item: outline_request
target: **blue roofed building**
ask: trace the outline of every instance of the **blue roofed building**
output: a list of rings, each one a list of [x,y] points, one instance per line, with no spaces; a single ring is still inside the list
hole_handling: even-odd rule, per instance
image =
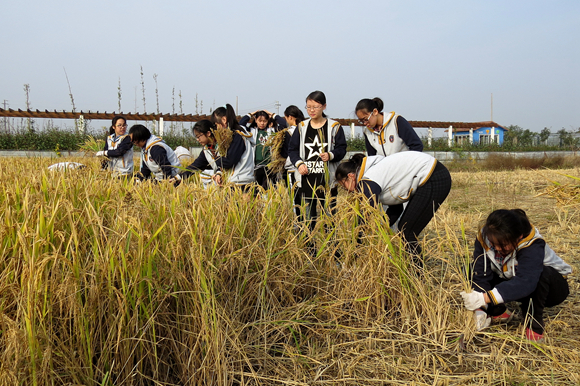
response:
[[[455,145],[461,145],[473,143],[474,144],[483,144],[481,145],[496,143],[502,145],[504,141],[504,134],[508,129],[492,121],[486,122],[478,122],[470,124],[471,127],[452,127],[452,140]]]

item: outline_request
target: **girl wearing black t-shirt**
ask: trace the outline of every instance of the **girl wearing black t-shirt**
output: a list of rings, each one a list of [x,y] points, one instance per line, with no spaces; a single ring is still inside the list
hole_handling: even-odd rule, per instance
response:
[[[297,126],[291,138],[288,151],[291,162],[298,169],[296,174],[302,200],[306,207],[306,217],[310,222],[311,230],[314,226],[315,220],[318,216],[318,204],[325,205],[325,195],[330,191],[332,198],[337,195],[334,178],[335,171],[338,164],[345,156],[347,145],[343,129],[339,123],[328,118],[324,113],[326,106],[326,97],[322,91],[313,91],[306,99],[306,109],[310,119],[302,122]]]

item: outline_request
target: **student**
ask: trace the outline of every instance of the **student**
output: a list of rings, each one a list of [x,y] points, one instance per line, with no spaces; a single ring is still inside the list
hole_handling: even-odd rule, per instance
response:
[[[284,113],[285,119],[287,123],[288,128],[284,142],[283,149],[282,153],[287,156],[286,162],[284,166],[287,173],[287,182],[289,187],[292,188],[297,181],[296,173],[298,172],[296,167],[293,164],[288,155],[288,150],[290,141],[293,134],[296,128],[301,122],[305,120],[304,114],[302,112],[298,107],[294,105],[290,105],[285,109]]]
[[[102,168],[111,170],[114,177],[131,177],[133,173],[133,144],[130,136],[126,134],[127,126],[126,119],[121,116],[115,116],[112,120],[112,124],[110,128],[110,135],[107,137],[104,149],[96,153],[96,156],[103,156],[108,158],[103,161]]]
[[[240,119],[240,125],[248,128],[256,142],[254,159],[255,169],[254,173],[256,182],[265,189],[268,189],[269,185],[275,183],[275,176],[267,166],[271,159],[270,147],[265,145],[269,138],[286,127],[286,123],[285,119],[276,114],[270,112],[266,110],[261,110],[246,115]]]
[[[383,113],[383,102],[379,97],[371,99],[363,99],[358,102],[356,106],[355,111],[361,125],[365,126],[364,135],[367,155],[371,156],[376,155],[388,156],[395,153],[411,150],[420,152],[423,151],[423,143],[407,120],[401,116],[391,112],[387,114]]]
[[[546,243],[537,229],[530,222],[525,212],[520,209],[502,209],[491,212],[477,237],[474,249],[472,267],[473,291],[468,293],[461,292],[466,309],[474,312],[477,330],[487,327],[493,321],[505,322],[511,320],[512,312],[507,309],[505,303],[513,301],[521,302],[521,311],[529,322],[524,334],[529,341],[539,342],[543,341],[544,327],[543,312],[545,307],[552,307],[563,302],[569,294],[569,288],[566,278],[573,270]]]
[[[154,135],[143,125],[138,124],[132,126],[129,131],[129,135],[133,143],[142,149],[140,171],[141,175],[138,179],[147,179],[152,178],[156,181],[160,181],[167,179],[175,178],[177,181],[172,180],[172,182],[179,183],[180,178],[178,174],[178,168],[181,164],[174,151],[160,138]]]
[[[362,154],[355,154],[347,161],[340,164],[336,171],[336,181],[349,192],[359,192],[364,194],[375,207],[379,204],[394,206],[407,202],[408,203],[399,220],[399,228],[407,245],[407,249],[413,256],[414,262],[422,268],[422,250],[417,239],[422,230],[427,226],[437,210],[449,194],[452,182],[449,171],[433,157],[425,153],[410,151],[398,153],[385,157],[379,155],[366,157]],[[391,224],[397,219],[388,209],[387,215]]]
[[[221,186],[224,182],[223,172],[231,171],[228,180],[245,191],[249,190],[254,180],[254,166],[253,147],[255,143],[251,134],[238,124],[232,106],[228,104],[215,110],[212,116],[212,121],[204,120],[197,122],[193,128],[193,133],[197,140],[204,146],[204,150],[193,163],[189,165],[181,175],[185,178],[209,168],[214,171],[212,178],[215,183]],[[221,129],[228,128],[233,128],[232,139],[231,143],[223,156],[221,155],[218,141],[216,137],[216,132],[218,124]]]
[[[306,109],[310,119],[300,122],[293,134],[290,141],[288,150],[291,161],[298,171],[296,175],[298,184],[300,188],[301,198],[306,205],[306,219],[310,220],[310,229],[314,227],[318,212],[317,205],[325,205],[325,197],[329,189],[332,198],[337,196],[337,190],[334,184],[334,173],[338,164],[345,157],[347,145],[343,129],[339,123],[327,117],[324,112],[326,108],[326,98],[324,93],[320,91],[315,91],[306,96]],[[330,204],[334,206],[333,199]]]

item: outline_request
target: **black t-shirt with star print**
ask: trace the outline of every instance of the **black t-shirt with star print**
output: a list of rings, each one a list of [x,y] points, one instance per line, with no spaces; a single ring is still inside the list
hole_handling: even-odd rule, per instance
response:
[[[325,176],[328,171],[327,165],[320,159],[320,154],[324,152],[328,152],[328,142],[325,138],[327,132],[328,120],[322,127],[317,129],[312,128],[311,124],[309,123],[306,130],[304,148],[305,146],[305,159],[303,160],[308,168],[309,173],[302,177],[302,192],[306,198],[315,197],[320,197],[324,196]]]

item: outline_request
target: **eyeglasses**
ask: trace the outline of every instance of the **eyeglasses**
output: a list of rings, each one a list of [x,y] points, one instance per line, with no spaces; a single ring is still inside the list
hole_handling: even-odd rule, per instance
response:
[[[320,106],[305,106],[305,109],[308,110],[318,110],[322,109],[323,106],[322,105]]]
[[[198,140],[199,142],[200,137],[205,136],[205,134],[201,133],[195,135],[196,140]]]
[[[363,125],[366,125],[369,121],[373,114],[372,111],[366,119],[361,119],[357,120]]]
[[[126,128],[129,126],[126,124],[120,124],[122,125],[117,125],[114,127],[122,128]]]

